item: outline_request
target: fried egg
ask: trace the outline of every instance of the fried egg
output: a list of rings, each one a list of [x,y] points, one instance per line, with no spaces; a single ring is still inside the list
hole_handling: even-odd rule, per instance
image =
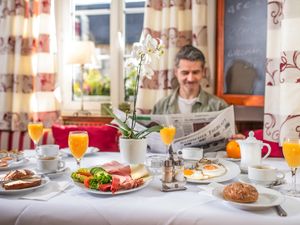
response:
[[[221,176],[225,174],[226,172],[226,168],[221,165],[215,164],[202,164],[202,165],[197,167],[197,169],[185,169],[184,172],[184,176],[191,179],[202,180],[209,179],[215,177]]]
[[[207,179],[210,177],[208,176],[203,174],[202,171],[191,169],[185,169],[184,172],[185,177],[192,179],[201,180]]]
[[[200,167],[200,170],[202,170],[203,174],[208,176],[211,177],[215,177],[220,176],[226,173],[226,171],[225,167],[222,166],[217,164],[205,164]]]

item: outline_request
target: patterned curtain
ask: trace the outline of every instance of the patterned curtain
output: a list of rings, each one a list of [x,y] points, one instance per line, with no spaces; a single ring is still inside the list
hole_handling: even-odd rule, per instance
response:
[[[207,28],[207,0],[148,0],[146,4],[143,35],[150,34],[154,37],[161,39],[166,47],[165,54],[161,57],[159,62],[154,65],[155,73],[151,80],[145,78],[141,81],[137,103],[137,107],[141,113],[150,113],[155,103],[163,97],[171,93],[172,89],[176,86],[176,79],[173,72],[174,66],[174,59],[176,54],[181,47],[187,44],[192,44],[203,52],[206,58],[208,62]],[[211,89],[210,78],[207,61],[206,66],[206,74],[203,80],[202,88],[209,90]]]
[[[53,121],[57,120],[59,113],[57,109],[57,103],[54,96],[55,80],[56,75],[54,62],[55,56],[53,50],[55,43],[53,28],[54,28],[53,5],[53,0],[1,0],[0,3],[0,97],[0,130],[26,130],[28,121],[43,121],[45,126],[50,126]]]
[[[264,127],[264,138],[274,142],[282,143],[284,137],[289,136],[300,137],[300,43],[299,39],[300,35],[300,31],[299,27],[300,21],[300,0],[268,0],[268,20],[267,43],[267,50],[265,102]]]

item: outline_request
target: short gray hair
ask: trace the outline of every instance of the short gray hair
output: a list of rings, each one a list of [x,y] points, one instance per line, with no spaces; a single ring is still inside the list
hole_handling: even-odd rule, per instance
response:
[[[180,60],[183,59],[191,61],[199,61],[203,62],[203,66],[205,63],[205,58],[204,54],[200,50],[193,46],[189,44],[182,47],[178,52],[175,57],[175,66],[178,67],[179,65]]]

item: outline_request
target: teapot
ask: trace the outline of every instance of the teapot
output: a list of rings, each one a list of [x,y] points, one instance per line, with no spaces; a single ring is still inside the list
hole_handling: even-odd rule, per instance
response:
[[[256,139],[254,136],[254,132],[250,130],[249,134],[248,138],[247,138],[243,140],[236,140],[240,147],[241,155],[241,169],[247,171],[249,165],[250,166],[256,166],[261,164],[261,159],[265,159],[269,156],[271,152],[271,148],[270,145],[261,141]],[[262,150],[263,146],[267,146],[268,150],[267,154],[262,158]]]

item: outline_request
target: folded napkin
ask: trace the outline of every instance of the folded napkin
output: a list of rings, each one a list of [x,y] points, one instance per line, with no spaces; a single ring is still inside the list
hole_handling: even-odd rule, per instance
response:
[[[70,182],[62,181],[58,182],[54,181],[50,181],[46,186],[39,189],[37,189],[34,191],[19,198],[26,199],[35,200],[46,201],[57,195],[61,192],[65,190],[70,184]]]
[[[205,186],[199,186],[199,187],[201,191],[198,193],[203,193],[203,191],[208,194],[211,195],[213,190],[216,188],[220,187],[224,187],[225,185],[219,183],[213,182]]]

